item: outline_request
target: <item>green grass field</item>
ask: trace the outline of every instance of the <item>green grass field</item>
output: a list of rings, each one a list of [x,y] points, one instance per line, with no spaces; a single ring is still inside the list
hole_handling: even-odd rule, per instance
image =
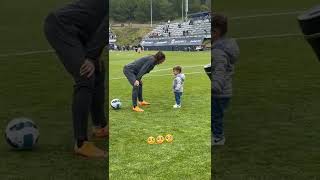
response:
[[[27,55],[16,56],[15,53],[43,50],[50,49],[42,33],[42,26],[43,20],[49,11],[70,1],[68,0],[51,0],[41,1],[35,0],[16,2],[5,0],[0,1],[0,10],[2,14],[0,18],[1,23],[0,30],[0,100],[0,180],[15,179],[55,179],[59,180],[64,179],[106,179],[107,175],[107,165],[106,160],[89,160],[75,156],[73,153],[73,138],[72,123],[70,109],[72,90],[72,83],[71,79],[60,64],[56,56],[52,53],[38,53]],[[33,119],[39,127],[40,131],[39,145],[35,150],[31,151],[19,152],[11,150],[5,141],[3,136],[7,122],[14,118],[23,116]],[[106,147],[106,141],[98,142],[100,147]]]
[[[307,180],[320,178],[320,147],[319,143],[320,111],[320,65],[311,49],[302,37],[294,35],[275,38],[261,38],[266,35],[300,34],[296,18],[298,12],[320,3],[316,0],[269,1],[237,0],[226,1],[220,0],[213,2],[214,11],[222,12],[230,16],[230,35],[240,39],[241,56],[236,71],[234,83],[234,96],[225,120],[226,135],[227,141],[224,147],[215,148],[210,156],[210,104],[208,79],[199,65],[207,64],[210,58],[210,53],[167,53],[168,61],[154,70],[157,71],[146,76],[144,80],[145,98],[153,104],[149,107],[145,108],[146,112],[139,114],[130,111],[130,97],[131,87],[122,74],[123,65],[145,54],[111,52],[110,57],[110,98],[121,98],[124,107],[118,111],[110,110],[111,135],[110,140],[110,179],[210,179],[211,163],[213,170],[213,179],[222,180]],[[53,53],[38,53],[26,55],[14,55],[17,53],[50,49],[42,33],[42,21],[49,11],[70,0],[48,0],[44,1],[34,0],[17,2],[8,0],[1,0],[0,5],[1,15],[0,38],[0,134],[4,134],[5,125],[13,118],[22,116],[32,118],[40,127],[40,139],[38,147],[32,151],[11,151],[4,139],[0,140],[0,179],[58,179],[106,179],[108,166],[104,160],[89,160],[73,156],[73,146],[70,107],[70,102],[72,91],[71,80]],[[187,67],[183,70],[187,75],[182,110],[172,110],[173,101],[171,68],[177,64]],[[172,144],[154,145],[147,145],[146,139],[150,136],[164,135],[168,133],[173,134],[175,139]],[[101,140],[98,144],[102,147],[107,147]]]
[[[122,101],[123,106],[121,110],[114,110],[110,108],[110,130],[111,134],[110,139],[110,164],[109,175],[110,179],[124,180],[161,179],[210,179],[211,175],[210,146],[210,82],[203,70],[203,65],[210,63],[210,52],[200,52],[196,53],[180,52],[166,52],[167,59],[165,63],[155,68],[154,71],[144,77],[143,81],[144,85],[144,96],[145,100],[149,101],[153,104],[145,109],[145,113],[136,113],[131,111],[131,87],[127,80],[123,74],[122,69],[124,65],[138,58],[156,52],[145,52],[141,54],[130,52],[111,52],[110,55],[109,99],[118,98]],[[185,88],[185,92],[182,99],[182,109],[176,110],[172,108],[174,101],[172,89],[172,79],[173,81],[172,68],[175,64],[184,67],[183,71],[186,75]],[[174,142],[171,144],[166,143],[161,145],[149,145],[146,141],[149,136],[165,135],[169,133],[174,136]]]
[[[225,126],[227,142],[225,146],[214,148],[212,156],[213,179],[220,180],[249,180],[272,180],[276,179],[291,180],[295,179],[299,180],[320,179],[319,153],[320,149],[319,141],[320,137],[319,129],[320,123],[319,119],[320,115],[320,65],[310,47],[301,36],[287,36],[275,38],[267,38],[257,37],[249,39],[243,37],[289,34],[300,33],[296,19],[297,15],[296,11],[303,11],[320,2],[313,0],[300,1],[296,0],[290,1],[258,1],[248,0],[240,1],[233,0],[229,1],[214,1],[214,11],[226,13],[230,18],[230,35],[237,38],[243,38],[238,41],[241,49],[241,57],[236,69],[233,100],[225,120]],[[276,15],[276,13],[293,12],[288,14]],[[270,14],[274,15],[255,16],[261,14]]]

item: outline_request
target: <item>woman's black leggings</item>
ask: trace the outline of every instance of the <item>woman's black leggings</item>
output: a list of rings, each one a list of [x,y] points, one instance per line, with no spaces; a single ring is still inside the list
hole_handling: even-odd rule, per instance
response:
[[[65,31],[66,27],[61,27],[61,25],[53,15],[49,15],[45,22],[45,34],[48,41],[55,51],[65,68],[72,76],[74,80],[74,87],[72,107],[72,112],[74,135],[76,140],[88,140],[88,124],[89,112],[91,114],[93,125],[99,127],[105,127],[107,124],[105,113],[105,69],[103,61],[95,61],[95,74],[89,78],[80,75],[80,68],[86,58],[86,48],[75,33]]]
[[[127,78],[129,82],[132,86],[133,87],[132,90],[132,103],[134,107],[137,106],[137,100],[141,101],[139,102],[143,101],[143,94],[142,96],[143,89],[143,85],[141,80],[140,79],[139,83],[140,81],[139,86],[135,86],[134,83],[136,80],[136,75],[131,71],[133,70],[131,70],[125,66],[123,70],[123,72]]]

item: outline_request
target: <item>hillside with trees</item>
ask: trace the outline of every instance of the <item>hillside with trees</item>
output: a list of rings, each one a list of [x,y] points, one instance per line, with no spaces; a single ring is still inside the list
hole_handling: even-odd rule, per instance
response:
[[[117,22],[134,22],[145,23],[150,21],[150,4],[151,0],[109,0],[110,14],[110,19]],[[182,5],[182,1],[186,0],[153,0],[153,19],[156,21],[166,21],[170,19],[172,20],[181,17]],[[189,13],[194,13],[204,11],[211,11],[211,0],[189,0]]]

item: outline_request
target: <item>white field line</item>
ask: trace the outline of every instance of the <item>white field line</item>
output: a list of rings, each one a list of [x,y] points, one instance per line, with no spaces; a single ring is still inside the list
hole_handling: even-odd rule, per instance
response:
[[[279,38],[294,37],[303,36],[303,34],[297,33],[286,33],[284,34],[279,34],[267,35],[253,36],[237,37],[234,39],[239,40],[254,40],[258,39],[275,38]],[[38,51],[31,51],[18,53],[0,54],[0,57],[7,57],[18,56],[22,56],[38,54],[43,54],[52,53],[55,51],[51,50],[40,50]],[[122,61],[120,60],[118,61],[110,61],[110,63],[118,62]],[[126,60],[121,60],[124,61],[128,61]],[[153,71],[156,72],[158,71]],[[168,68],[167,70],[169,70]]]
[[[204,96],[189,96],[189,94],[184,94],[182,97],[182,107],[184,107],[184,105],[187,107],[194,104],[198,104],[200,102],[204,102],[208,104],[208,108],[209,110],[211,105],[210,101],[211,103],[210,97],[211,99],[211,92],[209,91],[207,95],[205,94],[202,95]],[[165,107],[165,106],[172,107],[173,104],[174,106],[174,97],[171,93],[167,96],[171,99],[169,101],[172,101],[172,104],[167,104],[168,102],[168,99],[163,100],[159,100],[156,102],[152,102],[152,105],[161,105]],[[132,100],[121,100],[122,103],[126,103],[121,105],[123,109],[126,108],[131,107]],[[110,110],[114,110],[111,106],[109,109]],[[205,96],[209,97],[207,98],[203,97]],[[110,102],[112,98],[110,96]],[[127,98],[121,98],[124,99],[129,99]],[[186,101],[189,103],[184,103]],[[207,116],[210,117],[210,115]],[[146,92],[145,90],[144,92]],[[131,96],[130,97],[131,99]],[[170,97],[171,96],[173,97]]]
[[[252,18],[267,17],[279,16],[290,15],[295,15],[305,12],[302,10],[298,11],[285,12],[275,13],[268,13],[260,14],[250,15],[240,16],[230,17],[230,20],[248,19]]]
[[[119,60],[115,60],[109,61],[109,64],[117,64],[123,62],[128,62],[128,63],[134,60],[134,59],[129,60],[127,59],[123,59]],[[195,52],[188,52],[180,51],[176,51],[174,52],[182,54],[186,56],[191,56],[189,55],[194,56],[195,56],[199,53]],[[117,56],[120,55],[124,55],[120,53],[123,53],[121,52],[116,52],[119,54],[112,54]],[[143,54],[146,55],[153,55],[151,54]],[[133,56],[133,54],[129,55],[132,56]],[[109,53],[110,55],[110,52]]]
[[[155,70],[151,72],[149,73],[152,74],[158,72],[172,70],[172,68],[166,68],[164,69]],[[203,67],[204,67],[204,65],[196,65],[192,66],[186,66],[182,67],[185,69],[186,68]],[[160,75],[148,75],[152,77],[153,76],[164,76],[173,75],[171,74],[164,74]],[[124,77],[119,77],[115,78],[109,79],[112,80],[127,79]],[[183,74],[187,74],[189,73],[185,73]]]
[[[162,74],[160,75],[150,75],[145,77],[147,78],[152,77],[156,77],[169,76],[173,76],[173,74]],[[186,75],[199,74],[206,73],[204,71],[202,72],[198,72],[184,73]],[[127,78],[123,76],[123,77],[110,78],[109,80],[120,80],[125,79]]]
[[[258,39],[273,38],[281,38],[292,37],[296,37],[300,36],[302,37],[303,35],[299,33],[288,33],[284,34],[278,34],[268,35],[252,36],[241,37],[235,38],[233,39],[240,40],[251,40]]]
[[[230,20],[235,20],[252,18],[267,17],[278,16],[289,15],[298,14],[303,12],[305,11],[301,10],[299,11],[284,12],[276,13],[271,13],[259,14],[243,16],[239,16],[231,17]],[[14,53],[2,54],[0,54],[0,57],[4,57],[19,56],[31,55],[38,54],[42,54],[51,53],[55,52],[51,49],[47,50],[42,50],[30,51]],[[265,36],[247,37],[242,37],[236,39],[252,39],[267,38],[271,36]],[[289,36],[285,34],[281,34],[276,37],[288,37]],[[275,37],[277,36],[272,35],[271,37]],[[296,34],[295,36],[297,36]],[[111,61],[110,63],[112,63]]]
[[[54,51],[50,49],[51,50],[45,50],[29,51],[24,52],[16,53],[0,54],[0,57],[4,57],[17,56],[23,56],[27,55],[40,54],[53,53]]]
[[[164,71],[172,70],[174,68],[164,68],[166,69],[161,69],[152,71],[151,73],[159,72]],[[193,66],[183,66],[183,69],[188,68],[202,67],[204,67],[204,65],[195,65]]]

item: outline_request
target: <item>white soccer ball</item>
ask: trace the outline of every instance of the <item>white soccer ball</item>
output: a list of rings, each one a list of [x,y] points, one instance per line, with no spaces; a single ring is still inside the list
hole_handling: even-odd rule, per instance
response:
[[[31,149],[37,144],[39,137],[39,133],[38,129],[36,125],[32,120],[25,118],[16,118],[9,122],[6,128],[5,135],[6,140],[8,144],[12,147],[16,149]]]
[[[118,99],[113,99],[111,102],[111,107],[114,109],[120,109],[121,107],[121,101]]]

